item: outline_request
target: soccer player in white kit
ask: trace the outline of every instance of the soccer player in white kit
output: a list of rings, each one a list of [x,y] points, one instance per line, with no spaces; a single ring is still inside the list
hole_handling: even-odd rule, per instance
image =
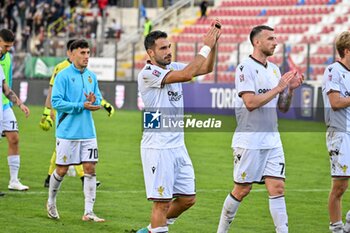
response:
[[[237,66],[236,73],[235,84],[238,95],[235,106],[237,125],[232,141],[232,145],[234,158],[234,188],[225,199],[217,232],[222,233],[228,232],[230,225],[236,214],[239,206],[244,197],[248,195],[254,183],[264,182],[269,195],[269,202],[270,210],[276,229],[277,233],[288,233],[288,220],[284,196],[285,163],[283,151],[277,124],[277,116],[276,105],[283,112],[288,111],[291,101],[294,89],[301,85],[303,77],[294,71],[288,72],[281,77],[279,69],[276,65],[267,60],[268,56],[272,56],[277,45],[277,41],[273,28],[264,25],[260,25],[253,28],[250,34],[250,40],[254,49],[252,55]]]
[[[141,143],[141,154],[147,198],[149,200],[153,201],[153,206],[151,218],[151,222],[148,227],[138,230],[137,233],[163,233],[168,232],[168,225],[173,224],[178,217],[195,203],[195,178],[192,163],[185,146],[183,131],[163,132],[146,132],[145,129]],[[171,44],[167,38],[167,33],[160,31],[154,31],[147,35],[144,42],[145,47],[150,59],[138,75],[138,87],[146,110],[151,108],[160,110],[169,109],[177,113],[183,112],[183,101],[182,82],[190,81],[195,76],[208,73],[212,71],[215,58],[215,49],[216,43],[221,33],[221,25],[219,21],[213,22],[203,40],[204,45],[191,63],[187,65],[175,62],[171,62],[172,56]]]
[[[343,227],[341,201],[343,195],[347,189],[348,185],[348,180],[350,176],[350,157],[349,153],[350,149],[350,65],[350,31],[345,31],[338,36],[335,43],[336,48],[340,57],[340,60],[330,65],[325,69],[322,86],[322,91],[324,103],[325,118],[325,122],[327,126],[326,141],[328,151],[330,156],[330,160],[332,181],[332,187],[330,191],[328,205],[330,221],[329,228],[331,232],[336,233],[350,232],[350,211],[347,212],[345,225]]]
[[[14,90],[11,90],[9,86],[6,84],[5,77],[2,67],[0,65],[0,88],[1,92],[0,94],[4,94],[4,95],[11,103],[15,104],[24,112],[26,117],[27,117],[30,115],[30,111],[28,107],[23,104],[22,102],[13,91]],[[1,135],[4,129],[3,126],[3,108],[2,97],[0,100],[0,135]],[[0,192],[0,196],[3,196],[6,195],[2,192]]]

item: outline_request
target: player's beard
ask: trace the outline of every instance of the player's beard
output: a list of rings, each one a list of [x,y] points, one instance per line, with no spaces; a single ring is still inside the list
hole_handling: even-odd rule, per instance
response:
[[[165,67],[166,66],[170,64],[171,62],[171,57],[170,55],[170,59],[168,62],[165,58],[161,60],[160,59],[158,60],[155,61],[160,65]]]
[[[272,56],[274,54],[275,48],[271,49],[270,50],[268,49],[262,50],[262,53],[267,57]]]

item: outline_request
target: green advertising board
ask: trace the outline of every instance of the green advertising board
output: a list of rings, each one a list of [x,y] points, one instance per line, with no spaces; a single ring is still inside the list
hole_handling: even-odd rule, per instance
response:
[[[66,58],[64,57],[30,57],[25,60],[25,77],[28,78],[50,78],[53,72],[55,66]]]

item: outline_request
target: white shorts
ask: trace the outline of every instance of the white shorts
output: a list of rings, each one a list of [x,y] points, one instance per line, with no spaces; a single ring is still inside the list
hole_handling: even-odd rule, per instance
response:
[[[350,135],[344,132],[338,132],[331,128],[328,128],[326,135],[326,142],[328,151],[330,156],[331,174],[332,177],[350,177]]]
[[[234,182],[240,184],[258,183],[262,183],[265,177],[275,177],[285,179],[285,164],[284,153],[282,147],[267,149],[251,149],[235,148],[233,149],[234,163],[234,170],[233,174],[234,178]]]
[[[7,108],[7,109],[3,111],[3,117],[2,124],[3,134],[6,132],[16,132],[18,131],[18,127],[16,118],[12,109],[13,108]]]
[[[56,141],[56,165],[75,165],[80,164],[83,162],[98,162],[98,150],[96,137],[95,139],[73,140],[69,140],[57,138]]]
[[[166,149],[157,149],[141,148],[141,155],[146,191],[148,200],[169,201],[176,197],[183,196],[195,196],[195,177],[192,163],[185,146],[182,147]]]

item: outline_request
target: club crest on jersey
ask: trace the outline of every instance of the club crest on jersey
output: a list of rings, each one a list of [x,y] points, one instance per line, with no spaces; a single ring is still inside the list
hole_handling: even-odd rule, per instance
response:
[[[155,70],[151,73],[155,76],[158,77],[161,75],[161,72],[157,70]]]
[[[92,83],[92,79],[89,75],[88,80],[90,84]]]
[[[273,72],[276,78],[278,78],[277,72],[274,68],[273,71]]]

